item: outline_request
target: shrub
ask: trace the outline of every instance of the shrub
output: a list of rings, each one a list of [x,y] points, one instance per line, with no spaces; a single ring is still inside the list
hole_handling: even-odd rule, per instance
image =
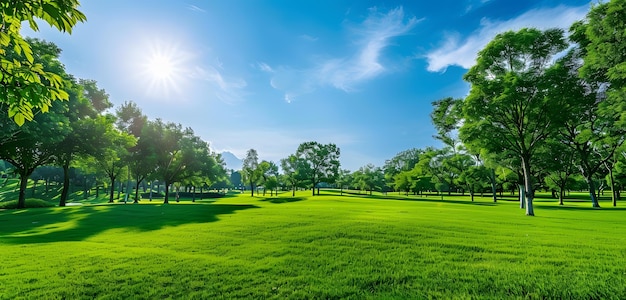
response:
[[[54,204],[40,199],[36,199],[30,198],[32,199],[26,199],[25,204],[25,208],[36,208],[49,207],[53,207],[56,205]],[[11,200],[13,201],[0,202],[0,209],[16,209],[18,204],[18,200]]]

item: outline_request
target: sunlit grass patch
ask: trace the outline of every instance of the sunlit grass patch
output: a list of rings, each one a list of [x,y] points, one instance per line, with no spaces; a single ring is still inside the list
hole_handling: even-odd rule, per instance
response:
[[[323,190],[320,196],[311,197],[307,190],[292,198],[290,192],[271,197],[251,197],[245,194],[223,198],[211,203],[194,203],[187,201],[165,205],[144,200],[137,204],[119,204],[0,212],[0,247],[6,263],[0,265],[0,280],[8,289],[3,289],[0,298],[178,298],[412,298],[581,298],[626,298],[626,246],[624,212],[619,209],[587,210],[588,203],[572,203],[569,209],[559,209],[556,201],[537,206],[537,217],[526,217],[515,202],[504,201],[492,204],[489,197],[479,198],[473,203],[466,197],[397,197],[341,196]]]

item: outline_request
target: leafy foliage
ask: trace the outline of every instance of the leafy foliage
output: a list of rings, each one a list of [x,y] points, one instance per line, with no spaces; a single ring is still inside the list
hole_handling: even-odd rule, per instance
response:
[[[530,191],[526,201],[526,215],[534,215],[532,204],[532,193],[533,189],[531,180],[532,166],[531,161],[537,149],[549,135],[553,134],[559,123],[559,111],[561,104],[557,99],[545,97],[552,79],[546,71],[555,55],[567,48],[562,29],[552,29],[541,31],[534,29],[523,29],[516,32],[509,31],[498,35],[478,54],[477,62],[464,77],[471,85],[470,95],[464,100],[463,107],[464,123],[460,129],[461,139],[466,143],[486,150],[490,153],[510,151],[520,158],[524,175],[525,190]]]
[[[339,163],[340,150],[336,145],[331,143],[327,144],[322,144],[313,141],[300,144],[295,155],[305,160],[309,170],[309,180],[312,187],[312,193],[315,194],[315,189],[320,182],[324,181],[331,183],[335,181],[339,171],[340,161]]]
[[[68,100],[69,95],[64,89],[64,84],[61,73],[45,69],[31,47],[31,42],[21,36],[20,31],[23,22],[27,22],[32,30],[38,31],[37,19],[43,20],[60,31],[71,33],[72,29],[76,23],[85,21],[86,17],[76,8],[80,5],[78,0],[8,0],[0,2],[0,87],[0,106],[5,106],[9,117],[13,119],[20,127],[26,121],[32,121],[37,110],[47,112],[55,100]]]

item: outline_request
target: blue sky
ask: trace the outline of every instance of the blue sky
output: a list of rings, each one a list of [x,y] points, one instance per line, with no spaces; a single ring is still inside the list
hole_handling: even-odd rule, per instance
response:
[[[313,140],[324,143],[336,143],[341,149],[342,168],[354,170],[370,162],[379,166],[399,152],[414,147],[438,146],[430,120],[431,102],[448,96],[464,97],[470,88],[461,77],[473,65],[476,54],[499,32],[526,27],[546,28],[557,27],[568,28],[572,22],[583,18],[590,7],[590,1],[441,0],[437,1],[346,1],[292,0],[272,1],[237,0],[221,1],[179,0],[83,0],[81,8],[88,18],[87,22],[76,26],[72,35],[62,34],[43,25],[37,34],[24,28],[24,34],[54,42],[63,49],[61,59],[69,73],[81,78],[93,79],[110,94],[111,101],[117,106],[128,100],[136,102],[151,119],[159,118],[191,127],[217,151],[230,151],[241,158],[249,148],[257,149],[260,159],[277,161],[295,152],[300,143]]]

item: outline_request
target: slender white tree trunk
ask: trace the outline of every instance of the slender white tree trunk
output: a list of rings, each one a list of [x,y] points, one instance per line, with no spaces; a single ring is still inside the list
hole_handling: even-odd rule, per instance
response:
[[[519,191],[519,196],[520,208],[523,209],[525,208],[525,188],[523,184],[520,184],[519,187],[520,193]]]
[[[527,159],[522,158],[523,170],[524,176],[524,180],[526,196],[526,202],[525,200],[526,208],[526,215],[529,216],[534,216],[534,212],[532,200],[533,200],[533,191],[530,173],[530,165]]]

